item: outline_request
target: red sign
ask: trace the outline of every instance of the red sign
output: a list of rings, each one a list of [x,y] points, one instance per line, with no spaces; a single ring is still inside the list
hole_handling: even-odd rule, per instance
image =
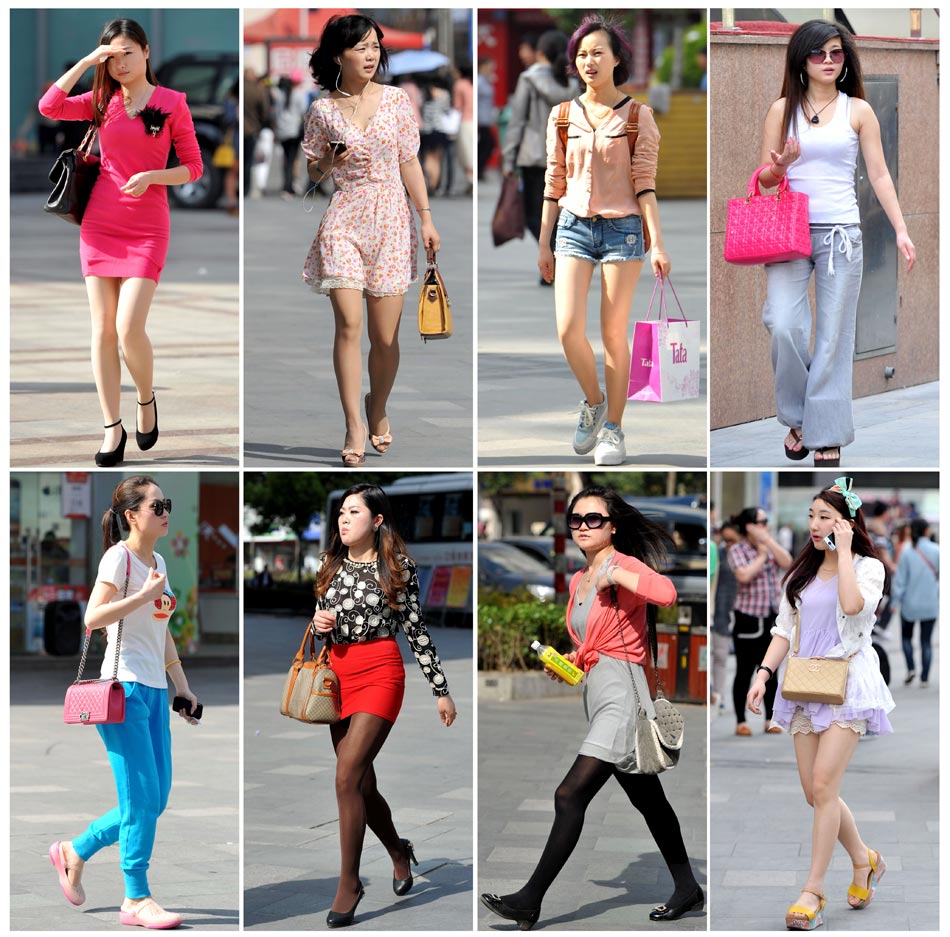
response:
[[[428,599],[425,604],[430,607],[440,608],[445,606],[452,577],[452,572],[453,568],[449,566],[439,566],[434,569],[433,576],[429,591]]]

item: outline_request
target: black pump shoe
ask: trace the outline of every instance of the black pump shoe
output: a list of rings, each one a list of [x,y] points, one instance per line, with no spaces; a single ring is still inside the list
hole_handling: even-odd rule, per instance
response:
[[[510,920],[516,921],[521,930],[530,930],[540,917],[540,907],[535,909],[519,909],[511,907],[501,898],[494,894],[483,893],[480,897],[482,904],[497,915]]]
[[[705,897],[702,888],[698,885],[683,901],[676,905],[670,906],[662,904],[652,909],[649,914],[649,919],[653,921],[671,920],[678,920],[685,912],[703,910]]]
[[[409,892],[413,885],[413,877],[410,868],[410,873],[408,877],[404,879],[397,879],[394,875],[392,884],[394,893],[398,896],[402,896]],[[408,839],[399,839],[408,862],[418,866],[418,862],[415,856],[413,845]]]
[[[139,432],[136,425],[136,442],[140,450],[145,451],[151,449],[157,442],[159,435],[157,408],[157,403],[154,392],[151,400],[144,403],[137,402],[141,407],[152,405],[154,406],[154,411],[155,421],[153,429],[147,433]]]
[[[95,454],[95,464],[100,467],[108,468],[116,465],[123,461],[125,448],[127,440],[127,434],[123,426],[119,444],[115,449],[109,452],[104,452],[100,451]],[[122,423],[121,419],[111,424],[104,426],[104,428],[111,428]]]
[[[328,928],[335,928],[348,926],[353,923],[355,912],[358,905],[365,893],[364,887],[360,884],[359,892],[351,909],[346,912],[338,912],[330,910],[326,919],[326,924]]]

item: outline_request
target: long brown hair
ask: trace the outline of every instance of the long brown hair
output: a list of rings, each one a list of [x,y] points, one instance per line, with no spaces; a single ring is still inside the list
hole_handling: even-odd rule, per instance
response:
[[[785,593],[790,604],[794,607],[802,591],[815,577],[824,557],[824,552],[816,549],[810,538],[784,577]],[[863,511],[859,507],[853,519],[853,535],[851,547],[852,553],[862,556],[876,557],[876,552],[867,530]],[[817,494],[813,500],[821,500],[833,508],[846,519],[850,519],[850,511],[843,495],[838,490],[824,489]]]
[[[782,139],[782,146],[789,136],[793,118],[801,108],[807,91],[808,77],[805,66],[807,54],[834,38],[839,38],[845,54],[842,72],[836,83],[837,88],[851,97],[866,99],[862,73],[853,34],[842,25],[818,19],[805,22],[792,34],[787,47],[783,82],[780,96],[785,99]]]
[[[404,541],[394,526],[390,503],[384,491],[377,485],[363,483],[352,486],[344,492],[340,501],[341,506],[351,495],[358,495],[374,518],[381,514],[383,518],[375,533],[375,543],[377,551],[377,572],[378,580],[391,608],[397,608],[397,595],[405,584],[403,573],[405,562],[409,558]],[[339,536],[339,514],[326,520],[325,528],[329,528],[329,538],[326,549],[321,555],[322,565],[315,582],[314,592],[318,600],[326,593],[334,576],[338,572],[348,555],[348,549]]]
[[[98,127],[102,125],[108,105],[115,93],[120,89],[120,85],[108,73],[109,58],[105,62],[101,62],[96,65],[93,81],[92,95],[93,109],[93,123]],[[118,18],[112,20],[105,25],[99,40],[99,45],[108,45],[121,36],[136,43],[144,51],[148,45],[147,37],[142,27],[134,20],[127,18]],[[146,78],[149,83],[157,86],[157,81],[152,70],[150,57],[146,61]]]
[[[144,499],[146,490],[152,485],[158,486],[154,478],[144,475],[128,477],[117,485],[113,493],[111,507],[105,511],[102,517],[103,552],[122,540],[122,532],[130,533],[130,526],[125,515],[126,510],[136,510]]]

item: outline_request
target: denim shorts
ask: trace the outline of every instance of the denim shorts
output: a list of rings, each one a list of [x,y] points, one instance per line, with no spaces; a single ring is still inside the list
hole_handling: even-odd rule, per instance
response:
[[[559,216],[556,232],[554,257],[568,257],[586,260],[592,263],[601,263],[644,260],[644,249],[641,216],[634,214],[609,219],[599,215],[588,218],[579,217],[566,209],[562,209]]]

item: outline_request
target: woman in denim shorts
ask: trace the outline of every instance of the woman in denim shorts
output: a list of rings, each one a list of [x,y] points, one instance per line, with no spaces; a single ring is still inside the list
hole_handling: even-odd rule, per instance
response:
[[[568,48],[569,70],[584,82],[587,90],[571,102],[566,133],[558,127],[559,106],[552,109],[547,128],[547,162],[538,263],[543,280],[554,280],[557,328],[564,354],[584,394],[573,442],[577,454],[593,452],[596,465],[620,465],[626,458],[621,422],[627,398],[630,362],[629,315],[644,256],[644,223],[652,238],[652,264],[656,275],[668,275],[671,266],[663,246],[655,189],[659,135],[651,109],[637,104],[618,87],[629,78],[632,49],[613,22],[594,15],[585,18],[572,36]],[[602,290],[601,329],[604,350],[606,395],[601,388],[593,351],[586,334],[586,307],[594,266],[601,263]],[[639,126],[635,149],[631,156],[628,131],[632,107]],[[557,223],[553,253],[549,241]]]
[[[895,231],[898,250],[910,271],[916,257],[883,154],[879,122],[865,97],[861,68],[852,34],[841,25],[813,19],[801,25],[788,41],[782,95],[771,107],[766,119],[760,164],[769,164],[758,178],[764,187],[776,186],[787,175],[791,190],[808,194],[812,252],[811,258],[766,265],[768,286],[763,318],[771,336],[777,418],[789,430],[784,443],[787,458],[799,461],[813,450],[816,467],[839,466],[841,448],[853,442],[852,375],[856,314],[863,272],[862,236],[855,186],[856,155],[860,144],[872,187]],[[813,353],[809,351],[811,342],[811,309],[807,292],[813,271],[815,276],[816,322]]]

